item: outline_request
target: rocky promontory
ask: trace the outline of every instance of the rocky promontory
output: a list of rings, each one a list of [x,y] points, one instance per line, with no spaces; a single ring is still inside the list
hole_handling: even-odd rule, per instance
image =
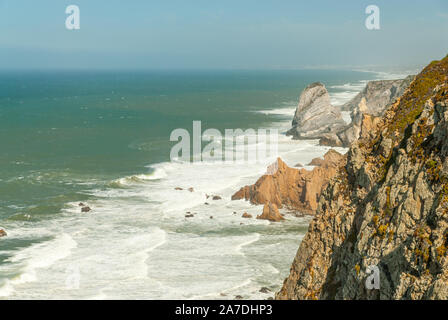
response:
[[[336,132],[346,125],[342,117],[341,113],[338,108],[336,108],[331,105],[329,93],[323,84],[316,82],[306,87],[301,94],[292,123],[292,128],[286,133],[296,139],[318,139],[325,133]]]
[[[363,137],[353,143],[349,151],[345,166],[341,168],[323,191],[319,199],[317,211],[301,244],[291,267],[290,274],[285,280],[282,289],[276,295],[276,299],[448,299],[448,56],[440,61],[434,61],[423,70],[410,85],[408,90],[388,108],[369,137]],[[367,287],[366,282],[372,270],[378,270],[378,288]]]
[[[280,208],[284,207],[295,210],[305,214],[313,214],[317,208],[317,200],[320,195],[322,189],[336,173],[338,167],[344,156],[334,150],[330,150],[324,155],[324,159],[314,159],[311,164],[317,166],[312,170],[300,169],[288,167],[279,157],[277,160],[277,169],[274,174],[265,174],[253,185],[243,187],[232,196],[232,200],[244,199],[249,201],[253,204],[264,204],[271,203]]]
[[[358,139],[361,135],[362,131],[367,132],[371,131],[388,106],[404,93],[415,76],[408,76],[407,78],[398,80],[386,80],[370,81],[362,91],[350,101],[339,108],[342,110],[351,111],[351,123],[347,125],[342,119],[341,113],[338,108],[331,105],[329,94],[324,85],[320,83],[314,83],[308,86],[302,93],[292,123],[292,128],[286,133],[296,139],[319,139],[321,145],[337,147],[349,147],[352,142]]]
[[[320,140],[321,145],[345,147],[349,147],[351,143],[359,138],[364,134],[364,137],[373,131],[380,118],[389,105],[393,103],[399,97],[404,93],[415,76],[408,76],[407,78],[399,80],[386,80],[372,81],[368,82],[365,88],[353,99],[341,107],[342,110],[351,110],[351,123],[336,131],[323,134]]]
[[[358,107],[362,100],[363,100],[368,113],[375,116],[381,116],[386,107],[400,97],[409,86],[409,85],[416,76],[409,76],[404,79],[392,80],[381,80],[369,81],[364,89],[350,101],[340,107],[341,111],[353,111]]]

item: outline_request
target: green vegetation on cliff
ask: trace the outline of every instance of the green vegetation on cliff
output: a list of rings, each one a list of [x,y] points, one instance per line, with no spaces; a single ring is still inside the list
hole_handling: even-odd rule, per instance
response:
[[[348,153],[347,164],[323,191],[316,216],[310,224],[308,232],[301,244],[291,268],[290,276],[285,280],[282,290],[276,296],[281,299],[448,299],[448,73],[448,56],[441,60],[430,63],[415,79],[404,94],[390,106],[371,134],[353,143]],[[368,267],[375,265],[379,268],[381,281],[380,290],[368,290],[365,285]]]

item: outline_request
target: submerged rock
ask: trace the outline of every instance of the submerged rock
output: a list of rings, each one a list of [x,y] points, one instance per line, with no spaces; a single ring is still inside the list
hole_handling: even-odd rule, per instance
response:
[[[0,237],[4,237],[8,235],[7,234],[5,230],[4,229],[0,229]]]
[[[223,198],[221,197],[216,195],[214,196],[213,196],[212,200],[220,200]]]
[[[247,213],[248,212],[244,212],[242,216],[244,218],[252,218],[252,215]]]
[[[272,291],[270,289],[266,287],[262,287],[259,291],[259,292],[264,293],[269,293]]]
[[[90,212],[91,210],[91,208],[89,206],[85,206],[81,208],[81,212],[84,213]]]

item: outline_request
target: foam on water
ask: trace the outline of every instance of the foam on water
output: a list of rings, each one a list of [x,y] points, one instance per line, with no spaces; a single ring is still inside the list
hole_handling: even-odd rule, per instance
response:
[[[0,285],[0,295],[7,298],[34,299],[70,298],[75,299],[232,299],[236,294],[251,299],[266,299],[269,295],[259,292],[261,287],[267,287],[273,291],[278,290],[289,269],[289,267],[311,218],[286,215],[286,221],[277,224],[262,220],[241,218],[242,213],[247,212],[255,216],[262,212],[262,206],[255,206],[243,200],[231,201],[231,195],[241,187],[255,182],[276,157],[269,156],[256,163],[201,162],[194,163],[175,161],[148,165],[148,172],[120,178],[87,193],[95,198],[87,203],[93,210],[89,213],[81,213],[77,202],[67,203],[60,217],[31,224],[16,222],[8,227],[8,239],[40,239],[39,243],[10,252],[0,252],[12,255],[0,268],[0,274],[4,277]],[[279,129],[278,153],[288,165],[307,164],[314,158],[323,156],[330,148],[318,145],[316,140],[294,141],[283,134],[290,126],[296,103],[286,102],[282,107],[259,111],[273,118],[272,127]],[[361,90],[365,82],[359,82],[329,89],[333,104],[343,104]],[[80,281],[76,287],[66,285],[73,276]],[[213,200],[213,195],[219,195],[222,200]],[[185,216],[187,212],[193,213],[192,219]],[[347,151],[342,148],[335,148],[342,153]],[[257,143],[249,148],[256,149]]]
[[[261,298],[259,290],[267,281],[273,286],[281,284],[281,277],[285,276],[300,241],[297,232],[291,232],[267,221],[241,218],[242,213],[247,212],[255,216],[261,213],[263,206],[254,206],[245,201],[230,201],[231,195],[243,185],[254,183],[273,159],[268,158],[255,164],[211,163],[204,162],[196,163],[168,162],[150,165],[151,174],[126,177],[109,188],[96,189],[91,192],[97,199],[87,203],[94,211],[82,215],[77,202],[67,204],[62,217],[52,222],[40,221],[42,230],[47,230],[47,235],[56,235],[55,239],[18,251],[10,262],[15,265],[21,263],[24,267],[22,273],[16,280],[12,279],[0,289],[4,297],[33,299],[42,298],[109,299],[160,298],[231,298],[238,294],[251,298]],[[279,154],[291,167],[298,162],[306,164],[313,158],[324,154],[330,148],[318,146],[316,141],[292,141],[283,135],[279,135]],[[66,282],[71,270],[79,270],[79,288],[67,288]],[[286,223],[281,225],[302,226],[305,231],[308,221],[290,216]],[[267,252],[278,242],[283,250],[276,249],[276,261],[264,261]],[[24,227],[16,229],[23,237],[30,236],[37,229]],[[193,218],[184,218],[187,211],[195,214]],[[212,200],[212,195],[219,195],[222,200]],[[192,186],[195,192],[187,191]],[[184,190],[174,190],[179,186]]]
[[[10,279],[6,280],[2,287],[0,287],[0,296],[8,296],[14,293],[14,287],[38,280],[37,273],[40,269],[48,268],[59,260],[63,259],[71,254],[71,250],[76,249],[77,244],[68,234],[62,233],[51,240],[46,242],[33,245],[17,253],[8,260],[9,264],[7,265],[3,265],[0,269],[5,268],[9,269],[14,268],[20,270],[21,273]],[[3,272],[8,270],[2,270]]]

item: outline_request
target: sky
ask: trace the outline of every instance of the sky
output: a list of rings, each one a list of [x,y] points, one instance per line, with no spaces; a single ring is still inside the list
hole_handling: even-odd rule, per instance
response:
[[[448,55],[448,0],[345,0],[341,1],[325,0],[143,0],[0,0],[0,70],[13,69],[271,69],[328,68],[382,66],[393,67],[422,66],[434,60]],[[80,30],[68,30],[64,24],[68,15],[64,12],[69,5],[77,5],[80,10]],[[380,9],[380,30],[368,30],[364,24],[368,16],[365,12],[367,6],[374,4]]]

